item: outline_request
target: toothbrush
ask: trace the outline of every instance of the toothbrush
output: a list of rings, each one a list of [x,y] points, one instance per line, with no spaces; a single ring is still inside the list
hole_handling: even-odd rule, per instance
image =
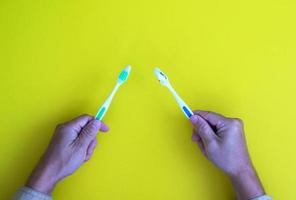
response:
[[[123,70],[122,70],[118,77],[118,79],[116,84],[114,88],[111,93],[100,108],[95,117],[95,119],[99,120],[103,120],[102,119],[106,113],[110,105],[115,94],[118,89],[127,79],[129,75],[131,70],[131,66],[129,65]]]
[[[167,87],[171,92],[175,98],[179,106],[187,118],[190,118],[193,114],[193,113],[189,107],[187,105],[176,92],[169,82],[168,78],[160,69],[156,68],[155,67],[154,73],[157,78],[161,84],[162,85]]]

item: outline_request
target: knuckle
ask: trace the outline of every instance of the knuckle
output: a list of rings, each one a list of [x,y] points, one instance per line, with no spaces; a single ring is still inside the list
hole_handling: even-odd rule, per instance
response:
[[[81,117],[93,117],[90,115],[85,113],[80,116]]]
[[[97,126],[93,123],[92,122],[89,126],[88,130],[91,132],[93,132],[97,131]]]
[[[242,127],[243,125],[243,121],[241,119],[237,118],[233,118],[231,122],[234,126],[238,127]]]
[[[207,111],[199,110],[194,110],[193,113],[198,114],[202,112],[206,112]]]
[[[210,111],[203,111],[203,112],[205,116],[205,118],[209,117],[210,114],[211,116],[212,112]]]
[[[56,127],[56,131],[60,131],[64,129],[65,128],[65,124],[61,123],[62,124],[58,124]]]
[[[217,127],[222,127],[225,123],[226,122],[220,119],[218,119],[217,122]]]
[[[81,149],[85,146],[84,145],[81,139],[79,141],[78,139],[76,143],[75,144],[75,148],[77,149]]]
[[[96,125],[89,125],[88,127],[83,130],[83,134],[87,137],[92,137],[97,131],[96,127],[94,126]]]
[[[91,130],[90,132],[89,128],[85,129],[84,129],[82,134],[83,134],[84,137],[90,137],[91,135]]]
[[[218,147],[218,145],[215,140],[211,140],[207,143],[207,147],[208,153],[212,154],[217,151]]]
[[[199,124],[198,129],[199,132],[203,132],[206,131],[207,127],[206,124]]]

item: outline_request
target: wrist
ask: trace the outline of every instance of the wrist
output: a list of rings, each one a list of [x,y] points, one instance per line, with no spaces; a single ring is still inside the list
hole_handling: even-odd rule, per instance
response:
[[[230,178],[238,197],[238,199],[251,199],[262,195],[265,194],[264,189],[256,172],[256,171],[253,166],[248,166],[231,175],[230,174]]]
[[[52,166],[44,166],[41,164],[39,164],[32,173],[26,183],[26,186],[31,188],[39,192],[41,192],[50,195],[58,181],[59,180],[57,174],[53,168]]]

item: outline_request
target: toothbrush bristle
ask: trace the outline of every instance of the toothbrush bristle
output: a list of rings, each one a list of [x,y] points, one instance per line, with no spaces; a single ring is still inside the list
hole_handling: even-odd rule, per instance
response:
[[[120,73],[119,78],[121,81],[125,81],[127,78],[128,73],[125,71],[124,71]]]
[[[166,75],[164,74],[162,74],[164,73],[160,71],[159,73],[167,79]]]
[[[168,78],[160,69],[156,68],[155,67],[154,73],[157,78],[162,85],[166,85],[168,82]]]
[[[118,78],[119,80],[119,81],[123,82],[126,81],[129,75],[131,68],[131,66],[129,65],[122,71],[121,72]]]

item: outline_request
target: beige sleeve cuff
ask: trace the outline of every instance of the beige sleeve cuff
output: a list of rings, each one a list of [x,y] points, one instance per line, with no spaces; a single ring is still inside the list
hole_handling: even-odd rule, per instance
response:
[[[13,198],[13,200],[52,200],[52,197],[48,196],[48,195],[37,191],[28,187],[22,187],[15,195]]]
[[[272,200],[272,198],[271,197],[267,195],[262,195],[264,196],[260,196],[252,199],[250,200]]]

